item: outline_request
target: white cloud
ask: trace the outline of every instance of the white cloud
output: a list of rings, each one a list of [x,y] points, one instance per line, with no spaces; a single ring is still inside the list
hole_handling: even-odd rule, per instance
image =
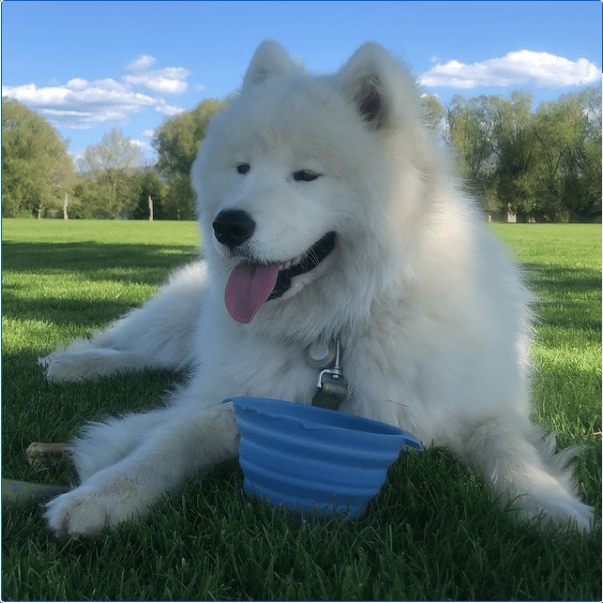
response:
[[[513,51],[500,58],[489,59],[478,63],[466,64],[453,60],[443,64],[436,64],[420,77],[421,85],[428,87],[444,87],[468,89],[480,86],[512,86],[533,83],[541,87],[560,87],[589,84],[601,80],[601,70],[585,59],[571,60],[545,52],[536,52],[528,50]]]
[[[133,90],[129,86],[109,79],[90,81],[75,77],[63,86],[38,88],[33,84],[14,87],[2,86],[2,95],[17,99],[40,113],[56,126],[71,129],[83,129],[92,128],[97,123],[126,120],[131,115],[165,101]]]
[[[157,59],[150,55],[145,55],[143,54],[138,57],[127,66],[127,72],[136,72],[142,70],[148,69],[151,65],[155,63]]]
[[[26,104],[43,104],[48,103],[50,104],[61,103],[69,93],[69,89],[65,87],[53,87],[37,88],[35,84],[28,84],[16,87],[6,86],[2,86],[2,96],[8,96],[16,99]]]
[[[120,82],[114,79],[88,80],[77,77],[71,79],[66,84],[43,87],[38,87],[33,83],[20,86],[2,86],[2,95],[17,99],[33,109],[38,111],[56,127],[70,129],[89,129],[100,123],[115,122],[125,122],[133,115],[152,107],[160,114],[167,116],[174,115],[184,110],[166,102],[164,95],[176,95],[185,92],[188,86],[186,79],[191,72],[183,67],[172,67],[161,69],[147,69],[156,62],[156,58],[149,55],[141,55],[128,65],[127,72]]]
[[[184,111],[185,109],[169,105],[165,102],[158,104],[155,108],[156,112],[168,117],[175,115]]]
[[[187,69],[179,67],[168,68],[144,71],[127,74],[123,79],[125,83],[134,86],[139,86],[163,94],[181,94],[187,90],[189,84],[184,80],[191,74]]]
[[[72,90],[85,89],[88,85],[89,82],[87,80],[80,78],[73,78],[67,82],[66,87]]]
[[[128,74],[124,76],[123,81],[127,84],[133,86],[139,86],[158,93],[165,94],[181,94],[187,90],[188,84],[185,80],[192,73],[184,67],[171,67],[159,69],[149,69],[156,61],[155,57],[148,55],[141,55],[127,66]]]
[[[149,130],[144,130],[142,134],[147,137],[151,138],[154,136],[155,130],[147,129]]]
[[[129,143],[145,151],[154,151],[153,147],[151,146],[149,142],[136,139],[130,139]]]

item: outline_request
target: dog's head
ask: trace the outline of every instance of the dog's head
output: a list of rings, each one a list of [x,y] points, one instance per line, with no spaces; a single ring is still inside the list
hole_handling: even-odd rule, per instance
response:
[[[263,308],[287,308],[284,302],[294,297],[312,298],[314,305],[328,303],[330,290],[352,298],[356,311],[368,311],[375,291],[393,277],[384,258],[393,253],[407,253],[404,240],[426,210],[424,188],[430,168],[426,148],[429,143],[422,125],[421,102],[410,73],[377,44],[364,44],[334,76],[312,76],[293,61],[279,44],[268,40],[260,45],[251,61],[240,91],[212,123],[192,170],[207,257],[224,291],[226,307],[233,319],[247,324]],[[311,311],[312,303],[307,299],[305,311]],[[394,271],[399,272],[399,260]]]

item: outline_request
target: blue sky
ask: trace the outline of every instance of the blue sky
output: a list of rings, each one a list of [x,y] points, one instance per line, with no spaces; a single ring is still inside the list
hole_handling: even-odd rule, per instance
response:
[[[116,127],[142,147],[151,160],[151,135],[166,117],[193,107],[204,98],[221,98],[238,87],[255,47],[266,37],[280,41],[295,58],[303,58],[311,71],[328,72],[339,68],[362,42],[374,39],[408,61],[426,90],[436,94],[445,105],[456,93],[469,97],[481,94],[506,94],[516,88],[533,92],[536,104],[589,85],[601,84],[602,5],[599,0],[550,2],[475,1],[471,2],[329,2],[325,1],[289,2],[67,1],[39,2],[4,0],[1,6],[2,94],[17,98],[49,120],[69,142],[69,152],[78,157],[89,144],[97,144],[108,130]]]

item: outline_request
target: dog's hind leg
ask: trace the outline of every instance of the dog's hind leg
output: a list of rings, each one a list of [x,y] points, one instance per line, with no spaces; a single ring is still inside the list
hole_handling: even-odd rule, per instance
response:
[[[44,365],[47,379],[51,381],[66,381],[80,379],[89,379],[112,373],[153,368],[176,370],[191,365],[193,361],[191,350],[192,338],[197,320],[200,314],[207,283],[205,266],[203,261],[190,265],[176,273],[167,284],[158,291],[156,295],[139,308],[132,311],[102,331],[95,334],[89,339],[78,339],[66,348],[60,348],[39,361]]]
[[[524,418],[518,416],[513,418],[485,420],[471,432],[458,450],[465,461],[499,492],[509,497],[513,502],[513,506],[521,517],[528,519],[541,515],[548,520],[560,525],[574,525],[583,530],[590,530],[593,525],[593,509],[579,500],[575,493],[572,471],[567,465],[576,453],[571,449],[554,454],[555,436],[543,437],[542,431]]]

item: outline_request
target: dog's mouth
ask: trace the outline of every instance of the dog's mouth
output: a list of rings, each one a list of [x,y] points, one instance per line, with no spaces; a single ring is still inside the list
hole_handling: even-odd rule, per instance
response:
[[[309,249],[295,258],[286,262],[266,264],[247,259],[243,260],[232,270],[225,289],[225,301],[227,309],[232,318],[238,322],[245,323],[251,322],[261,307],[265,302],[279,298],[291,287],[292,279],[313,270],[331,253],[335,246],[336,233],[332,231],[326,234]]]

